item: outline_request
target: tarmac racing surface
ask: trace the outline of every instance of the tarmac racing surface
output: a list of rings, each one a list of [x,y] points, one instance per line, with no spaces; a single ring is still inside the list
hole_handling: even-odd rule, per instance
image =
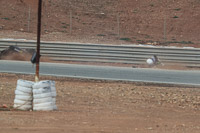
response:
[[[44,62],[40,63],[40,75],[58,76],[61,77],[81,78],[88,79],[98,79],[105,80],[124,81],[143,82],[156,83],[173,84],[180,85],[190,85],[199,86],[200,84],[200,72],[196,70],[166,70],[162,69],[144,68],[119,67],[87,65],[68,64],[54,63],[42,63]],[[18,61],[14,61],[0,60],[0,72],[7,73],[29,74],[34,74],[35,72],[35,67],[30,63],[32,62]]]

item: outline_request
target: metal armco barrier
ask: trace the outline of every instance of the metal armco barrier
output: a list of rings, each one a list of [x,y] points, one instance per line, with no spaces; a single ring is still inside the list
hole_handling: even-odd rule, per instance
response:
[[[177,64],[182,64],[189,67],[200,67],[200,49],[198,48],[189,48],[167,47],[158,47],[141,45],[114,45],[96,44],[74,43],[52,42],[41,42],[41,55],[50,57],[53,59],[51,60],[59,61],[63,61],[86,62],[90,62],[109,63],[113,63],[136,64],[144,64],[146,63],[146,59],[150,58],[153,55],[157,55],[161,61],[161,62],[170,64],[179,63]],[[32,41],[18,41],[20,40],[14,41],[0,40],[0,51],[12,45],[16,45],[21,48],[29,48],[36,49],[36,42]]]

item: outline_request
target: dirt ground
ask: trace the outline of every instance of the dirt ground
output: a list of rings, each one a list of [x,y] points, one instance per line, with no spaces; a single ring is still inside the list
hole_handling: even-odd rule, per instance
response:
[[[131,133],[135,132],[142,133],[199,133],[200,129],[200,89],[197,87],[190,87],[155,84],[151,84],[127,82],[116,82],[97,80],[93,80],[50,77],[42,76],[40,80],[44,80],[47,79],[56,81],[57,97],[57,105],[59,110],[50,112],[22,111],[10,110],[12,111],[0,111],[0,132],[3,133],[53,133],[58,132],[81,133]],[[17,79],[34,80],[34,75],[21,75],[0,73],[0,78],[0,105],[5,104],[9,107],[13,105],[14,95],[14,91],[16,87]]]
[[[199,42],[200,27],[199,23],[200,13],[199,15],[200,7],[200,0],[148,0],[150,1],[142,0],[64,0],[43,0],[42,31],[42,41],[57,41],[78,42],[93,43],[116,44],[138,44],[157,45],[178,46],[183,47],[187,46],[192,47],[199,47],[200,41]],[[7,38],[30,39],[36,40],[37,26],[37,10],[38,0],[0,0],[0,38]]]
[[[80,133],[131,133],[135,132],[142,133],[200,133],[200,87],[170,86],[159,84],[151,84],[127,82],[113,82],[98,80],[87,80],[51,77],[42,76],[41,79],[56,80],[57,96],[57,105],[59,110],[51,112],[19,111],[14,110],[8,111],[4,111],[0,110],[0,133],[53,133],[57,132]],[[43,0],[42,34],[41,41],[55,41],[74,42],[93,43],[116,44],[138,44],[157,45],[185,47],[199,47],[200,42],[199,39],[200,27],[199,22],[200,0],[152,0],[148,1],[144,0],[56,0]],[[19,39],[36,40],[37,24],[37,1],[33,0],[0,0],[0,38],[10,38]],[[4,104],[11,108],[14,100],[14,93],[18,79],[34,80],[34,75],[21,75],[0,73],[0,106]],[[171,65],[173,66],[157,67],[160,69],[189,69],[178,65]],[[114,65],[121,66],[121,64],[103,64],[104,65]],[[49,61],[50,59],[46,58],[42,61]],[[8,59],[14,59],[11,55]]]

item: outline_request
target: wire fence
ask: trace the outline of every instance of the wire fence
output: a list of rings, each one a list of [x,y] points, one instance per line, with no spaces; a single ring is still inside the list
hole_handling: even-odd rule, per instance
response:
[[[136,8],[130,11],[124,12],[125,11],[108,10],[90,9],[90,7],[87,9],[74,6],[70,6],[65,3],[64,2],[62,6],[54,5],[56,3],[51,3],[52,7],[44,2],[43,5],[42,30],[42,35],[46,35],[56,33],[58,37],[60,34],[60,41],[67,37],[86,38],[89,40],[94,38],[101,40],[105,39],[114,41],[119,41],[128,43],[155,44],[168,44],[172,43],[183,44],[199,44],[200,42],[199,33],[200,35],[200,26],[198,26],[198,17],[194,15],[192,16],[182,15],[180,7],[172,10],[176,13],[168,14],[170,13],[163,14],[159,16],[154,12],[145,13],[141,13]],[[19,10],[16,3],[15,7],[7,5],[7,7],[1,11],[0,18],[1,16],[0,26],[1,30],[12,30],[22,32],[32,33],[36,33],[37,27],[37,8],[27,4],[23,5],[24,9]],[[8,12],[11,14],[8,16]]]

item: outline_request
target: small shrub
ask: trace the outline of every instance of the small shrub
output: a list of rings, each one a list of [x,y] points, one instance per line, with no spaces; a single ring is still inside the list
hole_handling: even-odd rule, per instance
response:
[[[152,7],[154,7],[154,4],[152,3],[149,5]]]
[[[173,10],[178,11],[182,10],[180,9],[182,8],[176,8]]]
[[[66,29],[67,27],[68,26],[63,26],[61,27]]]
[[[175,43],[180,44],[195,44],[191,41],[169,41],[165,43],[168,44]]]
[[[182,41],[179,43],[184,44],[195,44],[193,42],[189,41]]]
[[[97,34],[97,36],[105,36],[107,35],[101,34]]]
[[[180,18],[178,16],[174,16],[173,18]]]
[[[142,44],[146,42],[142,40],[136,40],[137,42]]]
[[[1,19],[5,20],[9,20],[11,19],[7,17],[5,17]]]
[[[128,42],[132,41],[130,38],[120,38],[120,40],[126,41],[130,41]]]
[[[135,9],[134,8],[133,13],[137,13],[138,11],[139,10]]]

